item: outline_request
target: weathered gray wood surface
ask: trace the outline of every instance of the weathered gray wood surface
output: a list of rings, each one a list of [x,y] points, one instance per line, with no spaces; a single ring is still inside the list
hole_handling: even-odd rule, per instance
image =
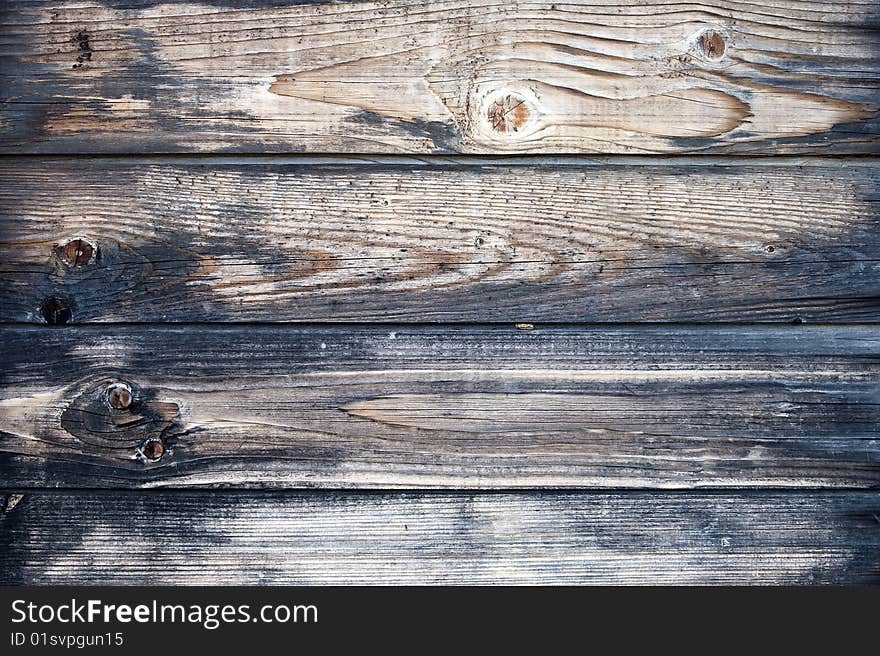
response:
[[[213,485],[355,487],[556,487],[690,488],[703,486],[836,487],[876,488],[880,482],[880,331],[873,327],[537,327],[533,330],[497,327],[96,326],[92,327],[9,327],[2,329],[3,388],[0,394],[0,477],[7,485],[111,487]]]
[[[0,0],[0,447],[0,583],[880,583],[880,201],[877,159],[880,149],[880,3],[799,0],[676,2],[671,0],[493,4],[485,0],[341,2],[255,0]]]
[[[880,177],[875,163],[852,160],[774,165],[636,165],[526,164],[474,166],[409,162],[335,165],[96,159],[13,159],[0,162],[0,320],[5,321],[428,321],[874,321],[880,319]],[[81,242],[89,253],[64,251]]]
[[[205,2],[4,0],[0,19],[0,147],[5,152],[481,152],[750,152],[878,153],[878,4],[874,2],[814,2],[778,0],[768,3],[714,0],[684,4],[672,0],[495,4],[485,0],[361,2],[291,2],[232,0]]]
[[[212,493],[28,493],[7,497],[6,510],[0,509],[0,583],[65,584],[341,584],[513,583],[522,584],[734,584],[879,583],[880,573],[880,496],[863,493],[579,493],[456,494],[238,493],[216,491]]]

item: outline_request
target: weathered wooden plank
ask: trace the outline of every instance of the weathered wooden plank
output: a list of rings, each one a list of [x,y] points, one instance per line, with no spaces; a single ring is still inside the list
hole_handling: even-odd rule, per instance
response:
[[[10,497],[0,515],[0,582],[7,584],[505,584],[751,584],[880,583],[880,496],[876,493],[519,493],[494,494],[216,493],[27,493]]]
[[[876,488],[880,479],[880,385],[880,331],[875,327],[539,327],[529,330],[498,326],[466,327],[93,326],[64,328],[24,327],[2,329],[3,384],[0,393],[0,479],[13,486],[141,487],[214,485],[324,487],[567,487],[685,488],[713,486]]]
[[[432,321],[880,321],[880,170],[874,163],[857,160],[777,165],[565,165],[428,165],[411,162],[336,165],[265,163],[86,159],[42,161],[28,158],[0,161],[0,321]]]
[[[5,0],[0,17],[0,147],[7,152],[188,152],[193,150],[239,152],[676,152],[878,152],[878,4],[873,1],[847,2],[709,0],[687,4],[667,0],[497,4],[484,0],[341,2],[228,0],[215,2]]]

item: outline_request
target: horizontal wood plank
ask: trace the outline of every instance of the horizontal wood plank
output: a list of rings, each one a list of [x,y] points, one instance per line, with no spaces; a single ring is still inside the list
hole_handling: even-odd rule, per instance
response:
[[[234,0],[211,2],[4,0],[0,15],[0,145],[3,152],[271,152],[424,153],[595,152],[618,153],[727,152],[770,153],[783,152],[878,153],[878,4],[872,0],[848,2],[706,0],[689,4],[667,0],[491,3],[487,0],[293,2]]]
[[[421,488],[590,487],[616,488],[773,487],[877,488],[880,481],[880,331],[875,327],[546,327],[266,326],[98,327],[9,327],[2,329],[2,390],[0,394],[0,480],[15,486],[135,487],[192,486]]]
[[[148,584],[152,585],[215,584],[814,584],[880,583],[880,496],[876,493],[650,493],[385,494],[219,493],[29,493],[9,495],[0,513],[0,584]]]
[[[279,163],[239,161],[70,159],[45,161],[29,158],[0,161],[0,321],[36,322],[247,321],[589,321],[880,321],[880,168],[865,160],[728,166],[565,164],[427,165],[412,161],[353,164]]]

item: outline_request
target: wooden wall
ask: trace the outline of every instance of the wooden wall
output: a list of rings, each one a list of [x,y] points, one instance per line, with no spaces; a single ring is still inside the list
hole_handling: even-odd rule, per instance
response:
[[[880,582],[880,8],[876,2],[602,0],[569,2],[216,0],[164,3],[147,0],[4,0],[0,19],[0,584],[122,583],[464,583],[787,584]]]

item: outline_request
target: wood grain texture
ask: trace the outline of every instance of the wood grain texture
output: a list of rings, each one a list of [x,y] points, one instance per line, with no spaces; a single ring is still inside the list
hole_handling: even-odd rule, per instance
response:
[[[773,165],[582,165],[578,164],[430,165],[414,162],[323,165],[214,160],[40,160],[27,158],[0,161],[0,321],[42,322],[317,321],[787,321],[877,321],[880,317],[880,178],[876,164],[860,160]]]
[[[639,493],[470,494],[218,493],[27,493],[0,516],[0,584],[365,584],[832,584],[880,583],[880,495],[873,493]]]
[[[791,152],[878,153],[878,5],[875,1],[841,2],[711,0],[686,4],[669,0],[499,4],[485,0],[343,2],[223,0],[202,2],[5,0],[0,17],[0,147],[7,152],[418,152],[578,152],[645,153],[734,151],[756,153]]]
[[[875,327],[557,328],[472,327],[112,326],[63,328],[20,327],[2,329],[3,384],[0,399],[0,480],[14,486],[139,487],[176,486],[487,488],[522,487],[692,488],[697,487],[828,487],[877,488],[880,481],[880,385],[880,332]],[[111,386],[126,384],[129,397]]]

